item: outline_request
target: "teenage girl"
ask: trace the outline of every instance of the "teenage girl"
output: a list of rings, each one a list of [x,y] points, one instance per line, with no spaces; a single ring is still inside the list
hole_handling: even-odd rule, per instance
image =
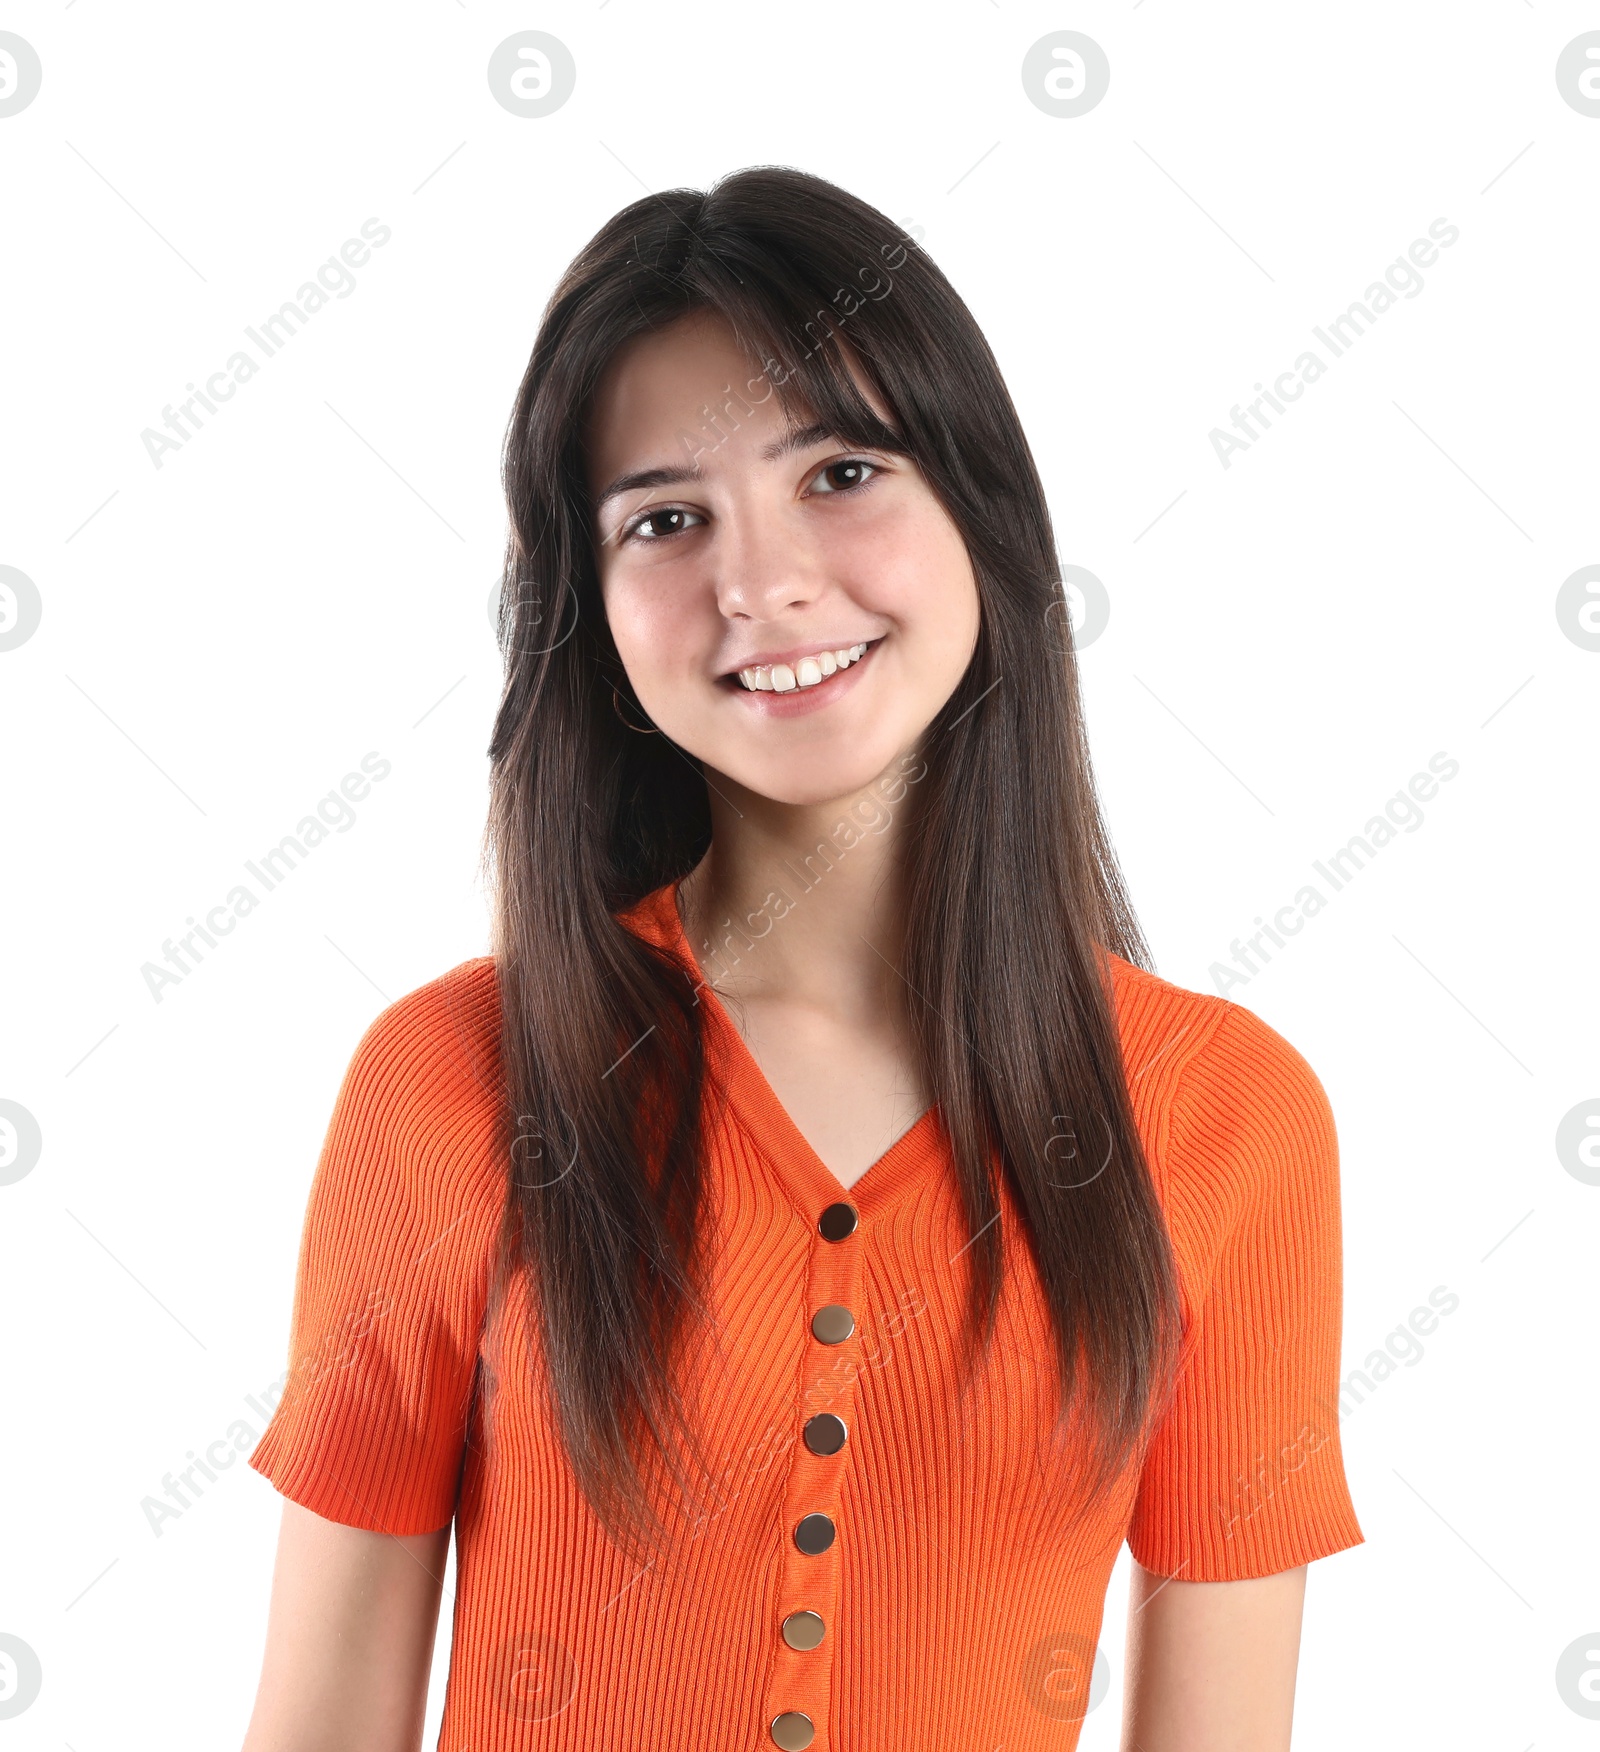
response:
[[[448,1539],[458,1541],[441,1749],[1069,1750],[1110,1683],[1097,1645],[1109,1575],[1124,1542],[1134,1559],[1121,1730],[1129,1752],[1281,1752],[1289,1743],[1306,1565],[1361,1542],[1337,1439],[1340,1246],[1337,1136],[1322,1086],[1295,1048],[1245,1008],[1154,974],[1096,804],[1055,542],[1038,473],[993,354],[945,275],[883,214],[818,177],[767,167],[636,202],[607,223],[571,264],[545,310],[506,441],[505,688],[491,743],[492,947],[384,1009],[354,1050],[305,1215],[287,1387],[252,1462],[285,1496],[264,1666],[245,1752],[409,1752],[419,1746]]]

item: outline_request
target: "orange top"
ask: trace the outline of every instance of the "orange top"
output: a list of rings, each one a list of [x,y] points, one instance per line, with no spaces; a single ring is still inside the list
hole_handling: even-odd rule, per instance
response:
[[[486,1319],[489,1270],[505,1180],[492,1140],[499,1015],[493,960],[469,960],[384,1009],[360,1041],[341,1088],[310,1194],[296,1285],[288,1388],[249,1463],[289,1498],[336,1522],[406,1535],[457,1525],[457,1591],[440,1752],[628,1746],[655,1752],[751,1752],[776,1746],[867,1752],[894,1746],[1069,1752],[1103,1684],[1091,1687],[1105,1592],[1122,1541],[1146,1569],[1192,1581],[1260,1577],[1363,1543],[1344,1477],[1337,1417],[1341,1273],[1337,1140],[1324,1089],[1298,1051],[1245,1007],[1180,988],[1112,956],[1116,1012],[1132,1099],[1180,1266],[1186,1358],[1178,1391],[1148,1451],[1097,1511],[1072,1525],[1040,1436],[1054,1406],[1050,1330],[1009,1187],[1000,1188],[1007,1279],[989,1368],[959,1411],[954,1387],[965,1283],[950,1263],[967,1239],[943,1138],[932,1109],[846,1190],[807,1145],[714,996],[704,998],[710,1068],[728,1090],[708,1142],[716,1271],[707,1291],[724,1344],[714,1358],[691,1335],[681,1382],[719,1476],[720,1496],[643,1570],[608,1541],[576,1485],[526,1361],[533,1353],[516,1297]],[[628,914],[629,927],[691,958],[668,885]],[[813,1336],[810,1316],[828,1303],[852,1310],[855,1331],[837,1344]],[[843,1420],[843,1446],[815,1454],[803,1427],[822,1411]],[[819,1614],[821,1642],[790,1647],[786,1619]],[[818,1230],[823,1211],[845,1204],[857,1222],[836,1241]],[[503,1384],[486,1406],[479,1366]]]

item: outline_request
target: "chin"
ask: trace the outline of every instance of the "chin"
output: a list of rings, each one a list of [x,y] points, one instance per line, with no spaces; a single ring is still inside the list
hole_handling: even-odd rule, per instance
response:
[[[898,759],[899,745],[886,742],[882,750],[862,748],[859,743],[848,749],[798,749],[782,758],[763,761],[739,760],[726,763],[712,762],[743,788],[772,802],[799,807],[821,806],[834,801],[847,802],[874,783]]]

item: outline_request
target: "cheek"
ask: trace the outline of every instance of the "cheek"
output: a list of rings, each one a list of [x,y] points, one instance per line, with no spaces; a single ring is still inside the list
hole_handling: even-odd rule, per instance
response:
[[[607,623],[623,665],[631,674],[651,646],[649,605],[634,592],[609,585],[603,590],[602,599]]]
[[[919,505],[915,511],[873,531],[870,539],[857,550],[852,566],[863,604],[893,619],[920,644],[959,646],[964,657],[975,639],[978,617],[977,587],[966,546],[955,526],[937,509]]]
[[[604,584],[602,596],[607,621],[620,656],[631,672],[636,663],[647,665],[661,652],[664,638],[671,632],[672,619],[666,594],[654,580],[624,577]]]
[[[602,600],[608,624],[620,658],[643,704],[653,700],[658,709],[668,709],[668,700],[684,678],[696,672],[703,658],[704,629],[688,595],[661,576],[615,580],[603,586]]]

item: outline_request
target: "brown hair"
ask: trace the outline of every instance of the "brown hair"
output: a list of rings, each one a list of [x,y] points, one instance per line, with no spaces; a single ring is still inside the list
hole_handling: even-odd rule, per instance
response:
[[[501,1281],[519,1280],[532,1299],[554,1414],[581,1488],[614,1537],[639,1516],[662,1526],[644,1483],[642,1433],[665,1460],[669,1422],[694,1446],[669,1369],[683,1321],[698,1312],[702,1116],[706,1077],[693,970],[635,937],[615,915],[695,867],[711,842],[706,783],[696,762],[664,735],[630,734],[617,709],[644,720],[606,625],[582,443],[591,394],[621,343],[700,309],[725,317],[753,362],[750,382],[726,386],[724,424],[766,383],[792,420],[821,419],[842,441],[911,455],[964,536],[978,584],[981,627],[969,669],[923,740],[927,769],[906,812],[900,873],[916,1048],[951,1151],[970,1228],[968,1366],[991,1341],[1003,1270],[994,1173],[1007,1175],[1025,1220],[1056,1337],[1062,1415],[1082,1418],[1091,1494],[1125,1465],[1170,1377],[1178,1299],[1167,1233],[1130,1107],[1102,951],[1150,965],[1097,804],[1051,525],[1040,478],[998,365],[971,313],[933,261],[875,208],[823,179],[790,168],[751,167],[705,191],[670,189],[620,210],[576,256],[548,301],[508,426],[503,469],[510,521],[498,628],[507,674],[492,738],[489,824],[509,1183]],[[862,397],[835,343],[842,335],[895,421],[886,427]]]

